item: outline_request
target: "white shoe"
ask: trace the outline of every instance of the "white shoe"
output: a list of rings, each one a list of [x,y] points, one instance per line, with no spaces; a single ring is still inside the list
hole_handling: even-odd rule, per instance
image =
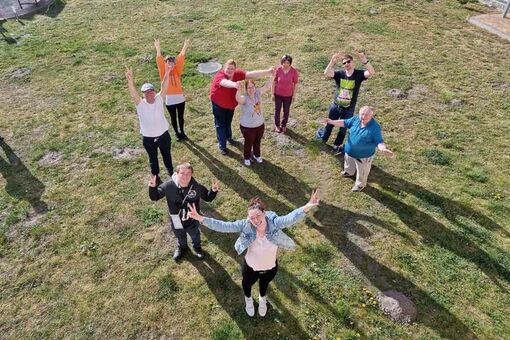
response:
[[[255,159],[257,163],[262,163],[263,161],[262,157],[256,157],[254,156]]]
[[[246,302],[245,310],[247,314],[251,317],[253,317],[255,314],[255,310],[254,306],[253,299],[252,297],[249,298],[245,297],[245,304]]]
[[[247,161],[245,158],[244,163],[245,166],[250,166],[251,164],[251,160],[247,159]]]
[[[259,296],[259,300],[258,313],[261,317],[264,317],[266,315],[267,311],[267,304],[266,297],[263,297]]]

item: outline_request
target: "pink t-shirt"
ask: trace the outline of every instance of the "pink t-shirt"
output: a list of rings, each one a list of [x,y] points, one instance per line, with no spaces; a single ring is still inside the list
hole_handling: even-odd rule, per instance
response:
[[[286,96],[284,97],[292,96],[294,91],[294,84],[298,84],[298,71],[291,66],[287,73],[284,72],[282,65],[276,70],[275,81],[275,86],[274,93],[280,96]]]
[[[253,270],[258,271],[269,270],[275,267],[276,265],[277,246],[271,242],[264,236],[263,238],[256,237],[252,244],[248,248],[247,253],[245,257],[246,262]]]
[[[235,109],[238,104],[235,98],[237,92],[237,88],[230,88],[224,87],[220,85],[221,80],[228,79],[223,69],[217,72],[211,84],[210,91],[210,98],[212,102],[221,107],[225,109]],[[246,71],[236,68],[233,76],[232,81],[236,82],[237,81],[245,80],[246,76]]]

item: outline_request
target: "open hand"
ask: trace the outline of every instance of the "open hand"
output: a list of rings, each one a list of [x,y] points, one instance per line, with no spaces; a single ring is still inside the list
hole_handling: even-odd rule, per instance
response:
[[[155,40],[154,38],[154,46],[157,51],[160,51],[160,40],[156,38]]]
[[[218,192],[219,190],[219,181],[217,179],[213,179],[212,182],[211,190],[214,192]]]
[[[312,192],[308,203],[303,207],[305,212],[307,212],[316,207],[319,205],[319,201],[320,201],[318,197],[319,190],[318,189],[314,189]]]
[[[357,49],[356,52],[356,54],[362,63],[366,63],[367,59],[367,57],[365,53],[365,50],[363,49]]]
[[[384,155],[392,158],[394,157],[394,153],[390,150],[389,149],[386,149],[382,150],[382,151]]]
[[[203,221],[204,217],[199,214],[196,209],[196,207],[194,203],[188,203],[188,207],[189,209],[188,213],[188,217],[198,221],[201,222]]]
[[[132,67],[127,67],[126,65],[126,73],[125,73],[127,80],[131,82],[133,79],[133,72]]]

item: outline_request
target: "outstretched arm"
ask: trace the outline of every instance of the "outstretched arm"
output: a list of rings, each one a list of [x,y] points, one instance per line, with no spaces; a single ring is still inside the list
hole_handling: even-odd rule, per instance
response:
[[[345,126],[344,122],[345,121],[341,119],[337,120],[333,120],[329,118],[325,118],[323,121],[324,124],[327,124],[336,126],[343,127]]]
[[[241,232],[246,224],[246,220],[240,220],[233,222],[227,222],[211,218],[204,217],[198,213],[194,204],[189,203],[188,206],[189,210],[188,215],[189,217],[198,221],[208,228],[212,230],[224,233],[237,232]]]
[[[385,143],[379,143],[377,147],[385,156],[393,157],[394,155],[394,153],[386,147]]]
[[[246,79],[252,79],[261,77],[273,75],[274,67],[270,67],[269,69],[263,70],[247,71],[246,74]]]
[[[134,77],[132,68],[130,67],[126,69],[126,77],[128,84],[129,92],[132,99],[136,107],[139,103],[140,103],[141,99],[137,92],[134,81]]]
[[[275,72],[273,72],[272,75],[261,88],[260,91],[261,95],[265,94],[266,93],[272,89],[272,87],[274,80]]]
[[[290,226],[296,223],[300,220],[304,218],[307,213],[319,205],[318,190],[319,189],[315,189],[312,193],[309,202],[301,208],[296,209],[290,213],[284,216],[278,217],[274,220],[274,223],[277,228],[282,229]]]
[[[334,72],[333,68],[336,63],[342,58],[344,54],[341,52],[337,52],[331,57],[330,61],[327,66],[325,70],[324,69],[324,74],[329,77],[334,77]]]

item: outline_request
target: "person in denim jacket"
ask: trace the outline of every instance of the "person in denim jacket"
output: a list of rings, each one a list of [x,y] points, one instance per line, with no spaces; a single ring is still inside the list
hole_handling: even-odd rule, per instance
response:
[[[246,303],[245,310],[249,316],[254,316],[255,312],[251,290],[252,286],[259,280],[259,301],[258,312],[261,317],[265,316],[267,311],[266,293],[269,284],[275,277],[278,267],[276,256],[278,247],[290,250],[295,248],[295,242],[281,230],[287,228],[303,219],[310,210],[319,205],[318,191],[314,189],[308,203],[284,216],[279,216],[271,211],[266,211],[264,203],[257,197],[251,199],[248,208],[248,215],[246,219],[231,222],[227,222],[202,216],[197,211],[193,204],[189,204],[189,217],[198,221],[208,228],[220,232],[241,232],[235,244],[236,252],[240,254],[247,250],[241,269],[243,278],[242,283]]]

